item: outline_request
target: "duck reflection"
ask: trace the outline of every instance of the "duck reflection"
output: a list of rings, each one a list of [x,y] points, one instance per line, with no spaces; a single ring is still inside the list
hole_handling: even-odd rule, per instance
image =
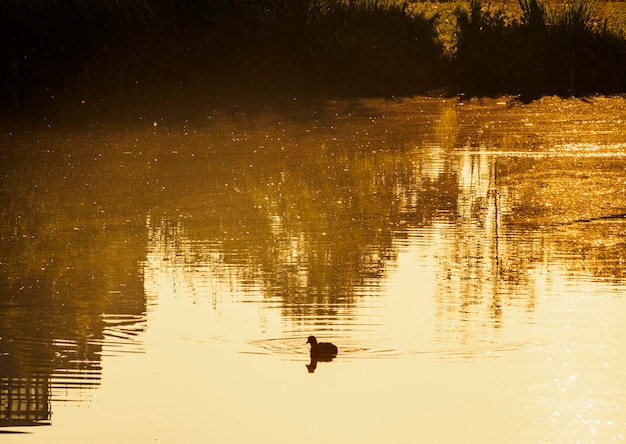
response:
[[[323,342],[318,343],[315,336],[308,336],[307,344],[311,344],[310,355],[310,363],[306,365],[309,373],[312,373],[316,370],[318,362],[330,362],[335,358],[338,352],[338,349],[333,343]]]

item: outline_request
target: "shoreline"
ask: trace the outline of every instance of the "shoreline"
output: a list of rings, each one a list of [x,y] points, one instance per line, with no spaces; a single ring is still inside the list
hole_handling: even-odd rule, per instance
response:
[[[168,109],[170,113],[220,103],[284,101],[294,97],[306,99],[388,97],[421,95],[518,96],[527,101],[547,95],[582,97],[626,93],[626,35],[608,27],[607,21],[597,14],[597,4],[587,0],[557,6],[533,0],[520,0],[516,10],[509,4],[485,4],[480,1],[443,3],[438,8],[427,8],[423,3],[367,0],[329,0],[320,3],[309,0],[240,0],[229,2],[209,2],[181,1],[175,6],[156,1],[148,13],[144,0],[101,1],[73,0],[63,8],[60,2],[42,2],[38,8],[13,0],[4,4],[3,50],[6,66],[0,73],[0,111],[2,116],[27,116],[64,115],[70,118],[130,115],[153,109]],[[442,25],[449,27],[442,36]]]

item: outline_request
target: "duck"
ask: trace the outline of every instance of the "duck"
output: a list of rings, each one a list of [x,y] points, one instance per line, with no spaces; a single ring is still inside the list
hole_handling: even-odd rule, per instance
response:
[[[334,344],[326,342],[318,342],[315,336],[312,335],[308,337],[307,344],[311,344],[310,354],[312,357],[323,356],[333,356],[338,354],[338,348]]]

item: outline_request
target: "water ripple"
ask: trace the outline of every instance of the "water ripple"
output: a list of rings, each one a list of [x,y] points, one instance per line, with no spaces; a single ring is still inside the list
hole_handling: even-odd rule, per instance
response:
[[[318,336],[319,341],[333,341],[339,348],[339,356],[343,359],[366,359],[397,358],[409,356],[427,356],[445,358],[452,358],[497,357],[502,354],[532,347],[534,344],[524,342],[490,343],[475,346],[446,348],[434,346],[428,349],[401,349],[392,347],[359,345],[357,342],[345,337],[331,337]],[[247,343],[251,348],[239,352],[248,354],[269,355],[276,355],[291,359],[297,356],[308,357],[309,348],[306,342],[308,336],[299,335],[283,337],[252,340]]]

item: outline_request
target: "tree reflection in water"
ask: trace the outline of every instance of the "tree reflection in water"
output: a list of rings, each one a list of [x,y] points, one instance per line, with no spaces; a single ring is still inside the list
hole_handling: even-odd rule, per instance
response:
[[[2,162],[0,236],[0,426],[43,424],[51,417],[51,400],[80,401],[88,399],[88,391],[100,385],[102,354],[121,352],[136,347],[136,337],[144,330],[146,307],[140,270],[146,242],[142,220],[125,211],[127,203],[122,204],[101,175],[107,173],[85,164],[90,157],[80,142],[76,145],[55,137],[41,139],[43,150],[33,147],[28,140],[3,141],[4,156],[13,156],[10,163]]]
[[[617,156],[614,162],[565,146],[555,155],[573,160],[562,167],[544,155],[543,147],[558,144],[568,130],[573,142],[581,128],[554,126],[537,131],[535,126],[527,124],[528,109],[506,101],[494,101],[489,105],[442,100],[425,100],[416,114],[409,104],[385,104],[383,108],[339,107],[297,118],[264,117],[234,119],[176,147],[176,156],[168,145],[159,148],[167,162],[158,162],[153,172],[167,197],[152,214],[148,225],[161,231],[175,227],[180,236],[166,249],[189,265],[217,258],[227,276],[237,269],[239,281],[259,284],[267,298],[282,300],[282,316],[291,322],[305,324],[317,318],[339,325],[350,316],[363,293],[373,290],[397,259],[398,247],[411,233],[433,232],[438,240],[431,248],[439,263],[436,300],[442,326],[450,315],[494,328],[500,327],[507,304],[533,311],[535,300],[529,269],[557,252],[547,242],[566,255],[576,255],[579,245],[568,249],[560,238],[544,236],[544,228],[575,220],[588,213],[582,194],[591,186],[610,191],[612,206],[619,205],[624,193],[603,179],[624,180]],[[566,214],[557,212],[541,184],[550,174],[560,200],[572,204]],[[538,123],[548,123],[559,107],[539,103],[536,114]],[[585,163],[593,167],[594,175],[571,186],[573,176],[580,178],[576,168]],[[595,131],[606,116],[597,116],[586,124]],[[558,181],[565,170],[572,171],[567,181]],[[584,115],[584,109],[572,109],[571,113]],[[587,136],[584,143],[596,146]],[[606,133],[599,142],[606,143]]]

